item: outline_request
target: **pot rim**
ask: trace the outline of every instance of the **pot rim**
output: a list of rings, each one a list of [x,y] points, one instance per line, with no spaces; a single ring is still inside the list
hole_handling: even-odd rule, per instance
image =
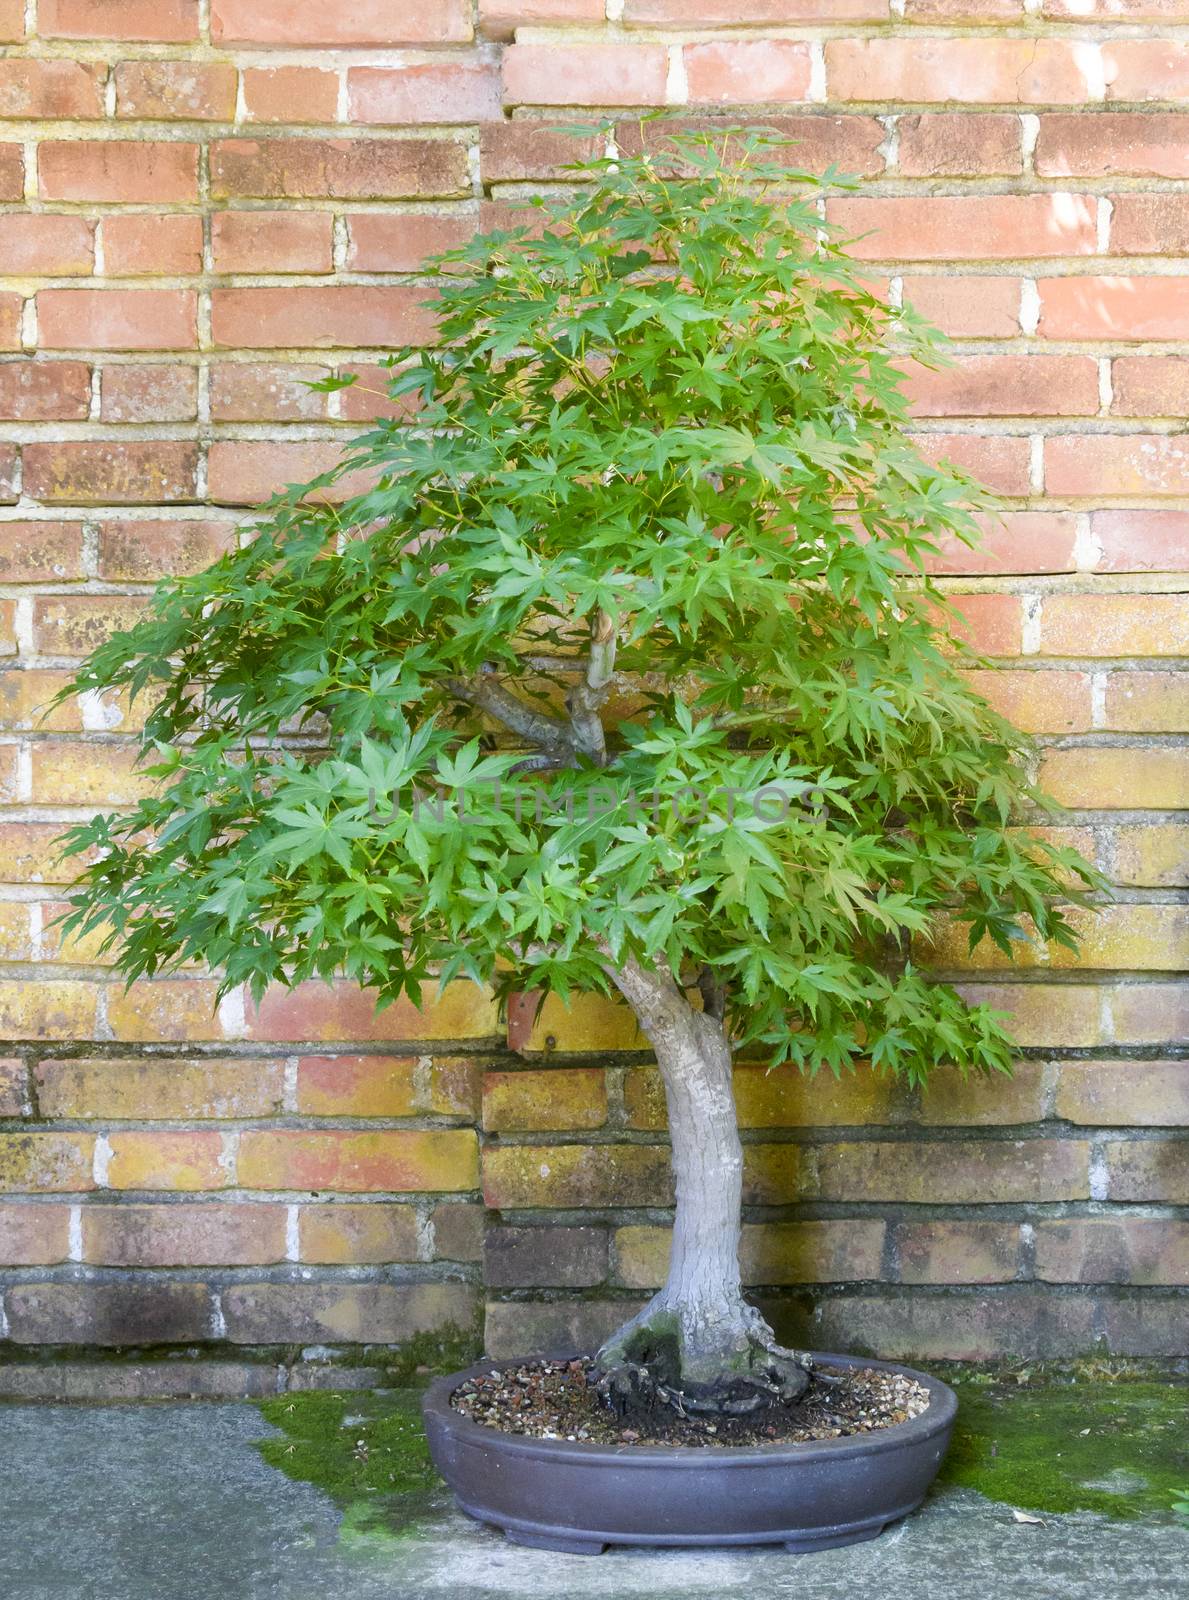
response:
[[[548,1361],[590,1359],[574,1352],[486,1360],[434,1380],[422,1398],[423,1415],[438,1422],[460,1441],[516,1455],[598,1464],[653,1466],[663,1461],[680,1468],[716,1466],[742,1467],[772,1464],[784,1457],[788,1465],[845,1459],[853,1455],[870,1455],[920,1444],[950,1428],[957,1413],[957,1396],[950,1387],[937,1378],[901,1363],[814,1351],[814,1359],[824,1365],[897,1372],[912,1377],[929,1391],[929,1405],[923,1413],[902,1423],[861,1434],[814,1441],[782,1441],[761,1445],[614,1445],[513,1434],[475,1422],[450,1405],[452,1393],[467,1379],[502,1369]]]

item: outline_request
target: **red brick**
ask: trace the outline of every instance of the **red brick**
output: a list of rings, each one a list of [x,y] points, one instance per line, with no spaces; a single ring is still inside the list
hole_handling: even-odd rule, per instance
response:
[[[110,1154],[107,1171],[108,1187],[120,1190],[142,1190],[193,1191],[226,1188],[231,1181],[225,1160],[223,1135],[216,1131],[119,1130],[109,1134]]]
[[[1189,52],[1181,36],[1162,38],[1127,38],[1106,42],[1101,49],[1106,83],[1106,98],[1109,102],[1177,101],[1185,99],[1189,76]]]
[[[899,1265],[899,1282],[919,1284],[961,1284],[1007,1282],[1014,1278],[1019,1267],[1020,1245],[1018,1224],[998,1221],[928,1221],[896,1224],[895,1247]]]
[[[1142,254],[1178,256],[1189,252],[1189,195],[1175,192],[1133,193],[1114,196],[1110,230],[1110,249],[1112,253],[1129,255]]]
[[[934,464],[948,462],[971,474],[996,493],[1008,497],[1028,495],[1030,487],[1030,456],[1029,441],[1023,437],[987,434],[930,434],[916,435],[912,442],[923,457]]]
[[[988,276],[954,277],[921,275],[904,277],[902,299],[924,318],[951,337],[1012,338],[1019,336],[1020,279]]]
[[[1089,1142],[1069,1139],[898,1142],[872,1141],[819,1146],[820,1197],[829,1200],[943,1204],[1012,1203],[1089,1198]]]
[[[212,257],[215,271],[223,273],[292,272],[312,273],[331,272],[333,264],[333,218],[329,213],[249,210],[214,213],[212,220]]]
[[[23,41],[25,34],[25,0],[0,0],[0,41],[7,43],[15,43]]]
[[[105,272],[110,276],[189,275],[201,272],[203,243],[202,219],[198,216],[132,213],[104,217],[99,225]]]
[[[0,258],[8,275],[64,276],[91,273],[94,259],[93,237],[94,225],[82,217],[46,214],[8,213],[0,215]]]
[[[105,422],[168,422],[193,420],[197,414],[197,368],[156,363],[111,366],[102,370],[100,415]]]
[[[43,38],[105,39],[168,43],[181,43],[197,40],[199,35],[199,0],[38,0],[38,32]]]
[[[45,1193],[54,1192],[82,1192],[93,1189],[92,1166],[94,1140],[91,1134],[47,1132],[0,1133],[0,1191]]]
[[[0,62],[0,117],[8,119],[84,119],[104,116],[103,83],[105,74],[102,68],[64,59],[11,58]]]
[[[419,1259],[417,1214],[412,1206],[376,1202],[303,1205],[299,1212],[300,1260],[317,1264],[381,1264],[389,1262],[410,1262]]]
[[[288,485],[304,484],[341,463],[344,446],[336,441],[277,442],[253,440],[217,440],[210,446],[208,454],[209,498],[217,504],[258,506]],[[319,491],[319,497],[331,500],[343,499],[363,488],[363,481],[359,473],[338,480],[330,489]]]
[[[1103,23],[1149,20],[1175,20],[1189,17],[1189,0],[1042,0],[1041,13],[1048,19],[1081,23],[1091,20]]]
[[[83,362],[21,360],[0,364],[0,419],[16,419],[29,421],[86,420],[90,404],[90,367]]]
[[[0,293],[0,350],[19,351],[23,345],[21,326],[24,304],[23,297],[19,294]],[[15,465],[15,455],[9,457],[6,452],[2,470],[5,483],[5,498],[7,498],[7,482]]]
[[[1037,416],[1094,415],[1099,408],[1097,363],[1086,356],[1002,355],[959,355],[951,367],[935,370],[911,368],[903,390],[918,416]]]
[[[1057,672],[978,670],[964,674],[970,685],[1015,726],[1026,732],[1064,733],[1088,731],[1092,724],[1090,682],[1088,674],[1075,672]]]
[[[1087,57],[1096,54],[1096,45],[1041,38],[940,38],[921,36],[907,38],[831,39],[825,43],[827,91],[830,100],[882,102],[989,104],[1080,103],[1087,98]]]
[[[603,0],[479,0],[479,30],[484,37],[510,41],[518,27],[570,23],[602,26],[605,16]]]
[[[1036,1277],[1042,1281],[1066,1283],[1113,1283],[1189,1285],[1189,1224],[1162,1218],[1115,1217],[1084,1217],[1064,1220],[1040,1220],[1036,1225]]]
[[[973,23],[991,23],[1024,19],[1024,0],[907,0],[904,10],[906,21],[922,23],[940,23],[954,21]]]
[[[928,560],[927,569],[935,573],[993,575],[1073,571],[1075,566],[1074,551],[1077,525],[1073,514],[1054,512],[1005,512],[1001,516],[982,519],[983,542],[973,550],[955,537],[936,538],[941,554]]]
[[[407,1117],[422,1109],[417,1092],[417,1063],[413,1057],[346,1055],[304,1057],[298,1062],[297,1083],[297,1109],[301,1114],[310,1116]]]
[[[424,1192],[473,1189],[478,1181],[478,1154],[475,1134],[471,1129],[362,1131],[326,1130],[247,1131],[241,1134],[237,1170],[239,1184],[247,1189],[349,1192]]]
[[[1189,1033],[1189,994],[1183,981],[1173,982],[1122,983],[1110,990],[1113,1042],[1123,1045],[1156,1045],[1166,1050],[1180,1045]],[[1189,807],[1189,764],[1182,764],[1180,784],[1180,805]]]
[[[326,198],[393,198],[470,195],[466,147],[449,139],[382,140],[358,138],[354,139],[245,139],[218,141],[211,148],[211,193],[217,198],[239,197]]]
[[[984,260],[1094,254],[1096,247],[1096,203],[1088,195],[981,195],[837,198],[827,201],[827,218],[849,238],[848,251],[859,259],[932,260]]]
[[[1180,496],[1189,493],[1189,447],[1183,435],[1074,435],[1045,439],[1045,487],[1050,494],[1086,497],[1125,495]]]
[[[576,161],[596,158],[602,154],[604,141],[596,129],[588,138],[569,134],[555,128],[548,122],[518,119],[486,123],[480,129],[481,170],[486,183],[540,179],[571,180],[573,176],[564,169]],[[616,130],[616,138],[627,134],[631,124]],[[629,151],[629,143],[625,137],[624,149]],[[636,147],[641,143],[637,134]]]
[[[1020,653],[1022,646],[1022,613],[1020,601],[1014,596],[993,594],[963,594],[950,597],[958,617],[952,630],[980,653],[990,656],[1014,656]]]
[[[1066,177],[1143,176],[1178,178],[1189,176],[1189,116],[1175,113],[1114,113],[1107,115],[1042,115],[1035,154],[1036,168],[1041,175]]]
[[[83,1260],[98,1265],[132,1267],[164,1267],[210,1265],[231,1266],[265,1264],[285,1260],[286,1207],[267,1203],[186,1202],[174,1204],[123,1204],[86,1207],[82,1212]]]
[[[1119,884],[1152,887],[1189,887],[1189,825],[1145,823],[1114,830],[1113,877]]]
[[[1102,550],[1095,565],[1099,571],[1109,572],[1148,571],[1182,571],[1189,565],[1189,535],[1184,514],[1178,511],[1142,510],[1112,510],[1091,513],[1091,531],[1093,542]]]
[[[807,100],[811,70],[810,48],[806,42],[772,39],[755,41],[733,40],[685,45],[683,52],[690,104],[781,103]]]
[[[196,296],[193,291],[169,289],[46,289],[37,294],[38,332],[43,349],[80,349],[133,350],[186,348],[196,345]]]
[[[423,306],[431,291],[417,285],[338,285],[327,288],[307,286],[215,289],[212,293],[212,337],[215,344],[230,348],[305,347],[313,348],[370,346],[387,348],[396,343],[424,344],[432,341],[436,323],[433,312]]]
[[[886,21],[889,15],[888,0],[626,0],[623,19],[626,25],[699,27],[753,25],[783,25],[802,22]],[[500,6],[527,10],[523,0],[517,5],[517,0],[480,0],[481,16],[489,7]],[[545,8],[558,5],[558,0],[537,0]]]
[[[277,123],[332,123],[338,121],[338,75],[315,67],[287,66],[272,68],[245,68],[241,75],[246,120],[250,122]]]
[[[45,1118],[144,1120],[220,1120],[278,1115],[284,1107],[284,1064],[281,1060],[128,1057],[39,1060],[35,1072],[39,1108]]]
[[[1073,808],[1102,809],[1189,809],[1189,749],[1132,746],[1124,748],[1078,748],[1047,751],[1041,768],[1041,784],[1059,804]]]
[[[309,390],[307,384],[328,376],[328,368],[287,363],[265,364],[226,361],[212,366],[210,381],[211,414],[213,419],[223,421],[292,420],[319,420],[326,416],[326,395]]]
[[[388,67],[363,67],[351,69],[348,75],[349,116],[353,122],[367,124],[460,124],[501,118],[500,78],[495,66],[479,60]]]
[[[1024,170],[1019,119],[1005,114],[972,115],[968,112],[925,113],[898,118],[898,169],[903,175],[913,177],[1018,175]]]
[[[1113,1141],[1105,1143],[1103,1152],[1108,1168],[1108,1197],[1113,1201],[1189,1204],[1189,1140],[1174,1138]]]
[[[809,113],[764,115],[763,127],[796,144],[788,159],[799,169],[820,173],[832,166],[854,175],[880,175],[886,168],[881,148],[887,132],[873,115]],[[646,122],[626,119],[615,127],[617,146],[628,156],[649,151],[659,163],[662,155],[670,158],[663,164],[679,175],[690,175],[690,169],[673,147],[674,135],[712,133],[722,142],[723,119],[710,115],[692,115]],[[516,121],[489,130],[495,147],[507,150],[509,167],[513,169],[517,149],[539,148],[542,160],[548,147],[543,138],[529,140],[533,124]],[[559,164],[576,160],[588,141],[554,134]],[[547,172],[525,172],[523,176],[551,176]],[[514,180],[519,175],[511,169],[503,175]],[[596,143],[590,154],[601,154],[601,147]],[[724,141],[729,153],[734,140]]]
[[[21,201],[24,196],[24,165],[23,150],[19,144],[0,144],[0,199]]]
[[[1107,677],[1103,726],[1121,731],[1179,733],[1189,726],[1189,674],[1178,672],[1113,672]]]
[[[416,415],[417,399],[407,394],[394,399],[387,393],[395,373],[384,365],[355,362],[344,365],[336,369],[338,377],[353,376],[356,380],[352,387],[340,392],[338,399],[339,416],[345,421],[369,421],[381,418],[399,418],[408,419]]]
[[[44,199],[71,201],[103,201],[117,203],[192,202],[197,199],[197,146],[192,143],[106,140],[87,142],[43,141],[38,148],[39,191]]]
[[[1102,991],[1091,984],[1009,983],[991,984],[964,982],[954,986],[968,1004],[983,1004],[1007,1013],[1006,1028],[1020,1047],[1090,1046],[1105,1042],[1101,1016]]]
[[[237,70],[229,64],[188,61],[157,60],[121,62],[115,67],[114,77],[118,118],[230,121],[234,118],[237,88]]]
[[[477,221],[473,214],[455,213],[451,214],[409,213],[400,214],[363,213],[349,216],[349,242],[347,264],[352,270],[370,272],[419,272],[424,269],[426,257],[461,247],[475,234]]]
[[[218,44],[236,43],[327,48],[362,45],[391,46],[467,42],[472,36],[470,0],[419,0],[416,5],[393,6],[392,0],[326,0],[312,8],[302,0],[213,0],[211,12],[212,40]]]
[[[0,1204],[0,1264],[7,1266],[31,1266],[54,1265],[69,1259],[69,1208],[64,1205],[44,1203]]]
[[[93,503],[126,504],[192,500],[196,497],[197,446],[187,441],[74,441],[28,444],[23,451],[25,492],[33,499],[48,503]]]
[[[664,105],[668,56],[663,45],[642,44],[629,47],[599,44],[565,45],[510,44],[503,55],[504,99],[508,105],[640,105],[657,106]]]
[[[1181,339],[1189,337],[1189,280],[1162,276],[1123,277],[1077,276],[1038,280],[1041,306],[1039,336],[1060,339]]]
[[[1189,358],[1175,356],[1118,357],[1112,364],[1111,375],[1113,394],[1111,410],[1116,415],[1180,418],[1189,413]]]
[[[151,582],[161,577],[193,573],[204,569],[235,545],[235,525],[225,521],[183,521],[148,519],[104,523],[100,529],[98,576],[107,581]]]
[[[381,1012],[375,1011],[375,994],[346,982],[333,984],[305,983],[291,990],[270,990],[258,1007],[252,1008],[248,1022],[248,1037],[265,1040],[335,1040],[420,1041],[489,1038],[499,1029],[496,1006],[487,993],[468,981],[450,983],[440,995],[430,985],[426,990],[421,1011],[404,997]]]
[[[1056,1099],[1056,1115],[1076,1123],[1101,1126],[1189,1126],[1189,1062],[1181,1060],[1155,1061],[1112,1060],[1061,1063]]]

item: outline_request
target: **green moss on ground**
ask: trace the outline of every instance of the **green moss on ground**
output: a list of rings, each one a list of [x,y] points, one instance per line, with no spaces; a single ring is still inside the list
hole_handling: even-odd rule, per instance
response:
[[[972,1488],[990,1499],[1037,1512],[1093,1511],[1115,1518],[1172,1520],[1173,1494],[1189,1473],[1189,1391],[1183,1385],[1143,1381],[1020,1382],[952,1378],[959,1396],[959,1413],[951,1446],[938,1482]]]

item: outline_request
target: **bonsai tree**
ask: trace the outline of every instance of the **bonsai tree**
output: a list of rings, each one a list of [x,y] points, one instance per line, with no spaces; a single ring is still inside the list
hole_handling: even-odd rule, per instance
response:
[[[791,170],[779,140],[674,138],[663,155],[599,159],[576,169],[573,193],[544,207],[543,227],[490,233],[440,261],[438,344],[391,356],[397,414],[358,438],[338,469],[277,499],[240,549],[158,591],[147,618],[94,651],[73,689],[123,689],[150,699],[142,746],[158,791],[131,809],[71,830],[67,852],[88,857],[67,925],[100,929],[129,980],[200,961],[253,992],[344,973],[388,1003],[461,977],[508,992],[618,991],[635,1012],[665,1081],[676,1186],[676,1218],[667,1283],[598,1354],[608,1396],[741,1414],[803,1392],[809,1359],[781,1346],[742,1292],[739,1261],[742,1155],[732,1099],[732,1052],[744,1048],[811,1074],[869,1066],[918,1084],[935,1064],[1005,1072],[1011,1047],[999,1016],[925,975],[912,956],[938,918],[959,919],[977,941],[1072,940],[1063,909],[1099,882],[1080,857],[1008,824],[1039,807],[1024,742],[965,682],[944,599],[925,571],[943,541],[974,542],[986,499],[967,477],[924,461],[907,438],[897,359],[935,360],[928,331],[878,299],[821,220],[819,180]]]

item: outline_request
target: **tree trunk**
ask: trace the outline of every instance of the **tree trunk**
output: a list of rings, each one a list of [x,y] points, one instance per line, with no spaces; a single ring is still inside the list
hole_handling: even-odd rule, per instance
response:
[[[790,1403],[808,1387],[807,1359],[777,1345],[768,1324],[743,1296],[739,1258],[743,1159],[733,1099],[731,1051],[721,1020],[693,1008],[672,978],[631,961],[608,972],[634,1010],[655,1051],[666,1091],[676,1193],[676,1212],[667,1282],[642,1311],[608,1340],[598,1355],[606,1394],[623,1404],[660,1398],[681,1410],[744,1414],[778,1400]]]

